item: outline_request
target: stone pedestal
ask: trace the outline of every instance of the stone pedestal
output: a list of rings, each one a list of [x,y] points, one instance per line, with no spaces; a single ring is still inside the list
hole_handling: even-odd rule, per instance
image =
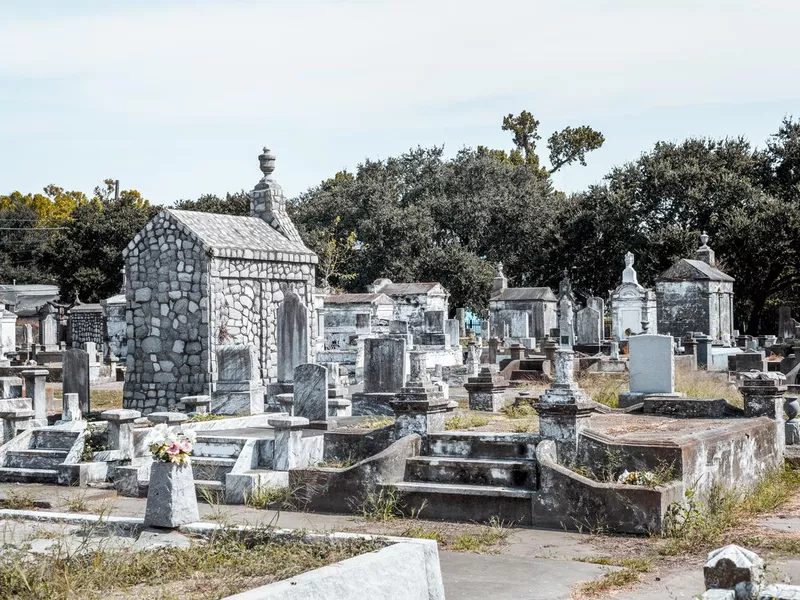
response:
[[[277,416],[267,420],[269,425],[275,429],[273,464],[273,470],[280,471],[287,471],[292,468],[309,466],[307,458],[302,450],[303,429],[309,426],[308,418],[287,416]]]
[[[467,350],[467,372],[471,375],[477,375],[480,368],[480,361],[482,350],[482,348],[473,342],[469,342]]]
[[[79,395],[75,393],[64,393],[62,401],[62,415],[61,420],[66,422],[69,421],[80,421],[83,417],[79,401]]]
[[[704,568],[704,575],[705,585],[708,590],[712,589],[735,590],[735,598],[755,598],[764,579],[764,562],[758,555],[737,545],[732,544],[713,551],[709,553],[707,562]]]
[[[21,378],[15,377],[0,377],[0,399],[18,398],[22,397],[23,381]]]
[[[209,411],[211,401],[210,396],[204,395],[200,395],[196,396],[186,396],[181,398],[181,402],[187,412],[194,412],[198,414],[207,414]]]
[[[2,426],[0,445],[4,444],[14,438],[19,432],[34,426],[34,412],[31,408],[31,400],[27,398],[16,398],[16,399],[0,401],[0,426]]]
[[[427,448],[427,438],[429,433],[436,433],[444,431],[444,423],[445,413],[448,408],[448,402],[443,396],[437,387],[431,384],[424,368],[425,360],[424,353],[411,353],[410,358],[411,379],[396,396],[391,405],[395,415],[395,430],[396,440],[413,433],[421,435],[423,449]]]
[[[509,347],[509,351],[511,360],[525,360],[526,347],[521,344],[515,344]]]
[[[191,464],[187,461],[183,466],[168,462],[153,462],[150,471],[150,476],[144,525],[152,527],[175,528],[188,523],[199,521],[199,514]]]
[[[774,419],[779,417],[782,421],[783,411],[783,395],[786,391],[784,375],[777,373],[751,372],[741,373],[742,381],[740,391],[744,400],[744,412],[746,417],[754,417],[767,416]]]
[[[34,369],[22,371],[21,375],[25,381],[26,396],[32,399],[32,406],[35,416],[36,426],[47,426],[46,399],[46,378],[49,373],[47,369]]]
[[[134,440],[133,435],[134,421],[142,416],[140,411],[127,409],[113,409],[102,412],[100,417],[108,423],[108,440],[109,448],[113,450],[118,450],[123,458],[133,458],[134,454]]]
[[[539,432],[542,438],[553,440],[556,445],[558,461],[562,464],[570,464],[576,457],[578,442],[581,431],[588,425],[589,419],[594,407],[591,403],[584,401],[569,403],[552,404],[541,402],[532,404],[539,415]]]
[[[470,377],[464,387],[468,391],[469,405],[469,409],[474,410],[494,412],[498,412],[505,406],[504,391],[508,388],[508,384],[503,377],[493,374],[490,368],[484,366],[476,377]]]
[[[555,360],[556,351],[559,349],[559,345],[558,341],[551,338],[546,338],[542,344],[542,350],[547,360],[554,364]]]

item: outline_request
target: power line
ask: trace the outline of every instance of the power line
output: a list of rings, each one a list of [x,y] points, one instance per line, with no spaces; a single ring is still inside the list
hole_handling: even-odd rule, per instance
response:
[[[66,227],[33,227],[29,228],[19,227],[0,227],[0,230],[19,231],[34,231],[57,230],[62,230],[69,229]]]

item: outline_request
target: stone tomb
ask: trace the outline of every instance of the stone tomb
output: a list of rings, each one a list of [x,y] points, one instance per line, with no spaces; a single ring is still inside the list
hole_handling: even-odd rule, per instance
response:
[[[323,421],[327,419],[328,413],[328,379],[327,370],[324,366],[313,364],[301,364],[296,367],[294,373],[293,416],[303,417],[311,421]]]
[[[389,403],[404,386],[406,378],[406,342],[404,337],[369,338],[364,340],[364,386],[363,393],[353,394],[353,416],[374,414],[393,415]]]
[[[469,410],[474,410],[487,411],[497,413],[505,406],[504,393],[509,385],[502,376],[493,373],[489,367],[483,366],[477,376],[469,377],[468,382],[464,386],[468,393]]]
[[[217,353],[217,361],[219,369],[219,378],[211,398],[211,412],[215,414],[234,415],[248,415],[264,413],[264,401],[265,389],[258,377],[259,367],[255,349],[252,345],[228,345],[220,347]]]
[[[604,304],[601,298],[590,297],[587,301],[587,306],[576,313],[576,342],[578,345],[601,346],[603,338],[603,324]]]

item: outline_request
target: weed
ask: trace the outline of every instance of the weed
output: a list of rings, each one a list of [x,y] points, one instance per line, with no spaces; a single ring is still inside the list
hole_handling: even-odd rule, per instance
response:
[[[444,537],[440,531],[436,529],[427,529],[418,525],[411,525],[405,529],[400,533],[400,537],[416,538],[421,539],[429,539],[434,540],[441,544],[444,542]]]
[[[623,377],[617,377],[608,375],[602,376],[586,376],[580,377],[578,383],[594,401],[608,406],[614,409],[618,407],[618,398],[620,393],[628,387],[627,379]]]
[[[460,414],[447,418],[445,421],[445,430],[461,430],[484,426],[489,423],[490,419],[486,417],[472,414]]]
[[[387,416],[371,416],[359,422],[341,427],[338,429],[345,429],[372,430],[386,427],[394,425],[394,419]]]
[[[368,493],[357,507],[360,514],[366,519],[372,521],[391,521],[405,516],[405,504],[402,499],[402,495],[393,487],[380,487],[377,491],[373,491]],[[411,515],[415,518],[421,510]]]
[[[65,499],[64,504],[70,512],[86,512],[88,509],[88,502],[86,498],[86,491],[82,489],[82,491],[72,494],[67,498]]]
[[[723,398],[732,405],[743,408],[743,400],[740,394],[733,385],[718,378],[713,374],[701,370],[695,371],[687,369],[677,369],[675,375],[675,391],[685,393],[688,397],[703,398]]]
[[[587,597],[598,597],[612,590],[628,587],[638,582],[642,574],[652,570],[652,564],[649,559],[639,558],[635,559],[627,559],[616,562],[605,559],[592,560],[578,559],[584,562],[595,562],[595,564],[602,564],[621,567],[605,574],[600,579],[580,584],[580,592]]]
[[[29,510],[37,507],[37,501],[29,492],[24,491],[10,490],[4,499],[0,500],[0,505],[2,508],[16,510]]]
[[[538,420],[534,419],[530,419],[516,423],[512,427],[512,431],[515,433],[534,433],[538,432],[539,426]]]
[[[228,418],[230,418],[225,415],[210,413],[198,413],[184,422],[191,423],[211,421],[222,420]]]
[[[79,458],[79,462],[92,462],[95,452],[103,451],[107,449],[107,432],[103,429],[97,426],[89,424],[87,426],[83,440],[83,446]]]
[[[522,403],[518,404],[514,404],[503,407],[501,410],[509,419],[518,419],[529,418],[537,415],[535,409],[529,403]]]
[[[483,527],[480,531],[473,533],[466,533],[459,536],[451,543],[447,544],[447,550],[470,552],[483,552],[505,540],[509,536],[509,531],[502,521],[494,517],[490,521],[490,525]]]
[[[317,464],[317,467],[322,468],[340,468],[338,469],[348,468],[352,466],[359,461],[350,453],[346,457],[337,459],[329,459],[321,462]]]
[[[263,485],[257,487],[251,492],[245,495],[245,504],[251,508],[266,509],[271,507],[284,508],[292,507],[296,491],[288,487],[283,487]]]

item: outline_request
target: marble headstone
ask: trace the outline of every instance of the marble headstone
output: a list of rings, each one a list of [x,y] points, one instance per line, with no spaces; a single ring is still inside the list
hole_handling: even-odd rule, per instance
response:
[[[293,292],[288,292],[284,300],[278,308],[276,322],[277,358],[278,380],[282,382],[291,382],[295,367],[308,361],[309,357],[308,352],[308,311],[297,294]]]
[[[631,393],[664,394],[674,394],[674,378],[673,339],[670,335],[643,334],[634,336],[629,339],[629,355],[630,387]]]
[[[364,362],[364,393],[383,392],[398,392],[403,386],[405,382],[405,340],[398,338],[369,338],[364,340],[365,357]]]
[[[294,416],[303,417],[311,421],[318,421],[325,420],[328,414],[327,405],[328,396],[327,371],[325,367],[315,364],[302,364],[295,367],[294,378],[294,397],[293,410]]]
[[[90,409],[89,402],[89,393],[90,385],[89,380],[90,374],[89,361],[89,355],[85,350],[73,348],[64,351],[62,358],[63,364],[62,374],[64,395],[73,393],[78,395],[80,409],[84,415],[88,415]]]

